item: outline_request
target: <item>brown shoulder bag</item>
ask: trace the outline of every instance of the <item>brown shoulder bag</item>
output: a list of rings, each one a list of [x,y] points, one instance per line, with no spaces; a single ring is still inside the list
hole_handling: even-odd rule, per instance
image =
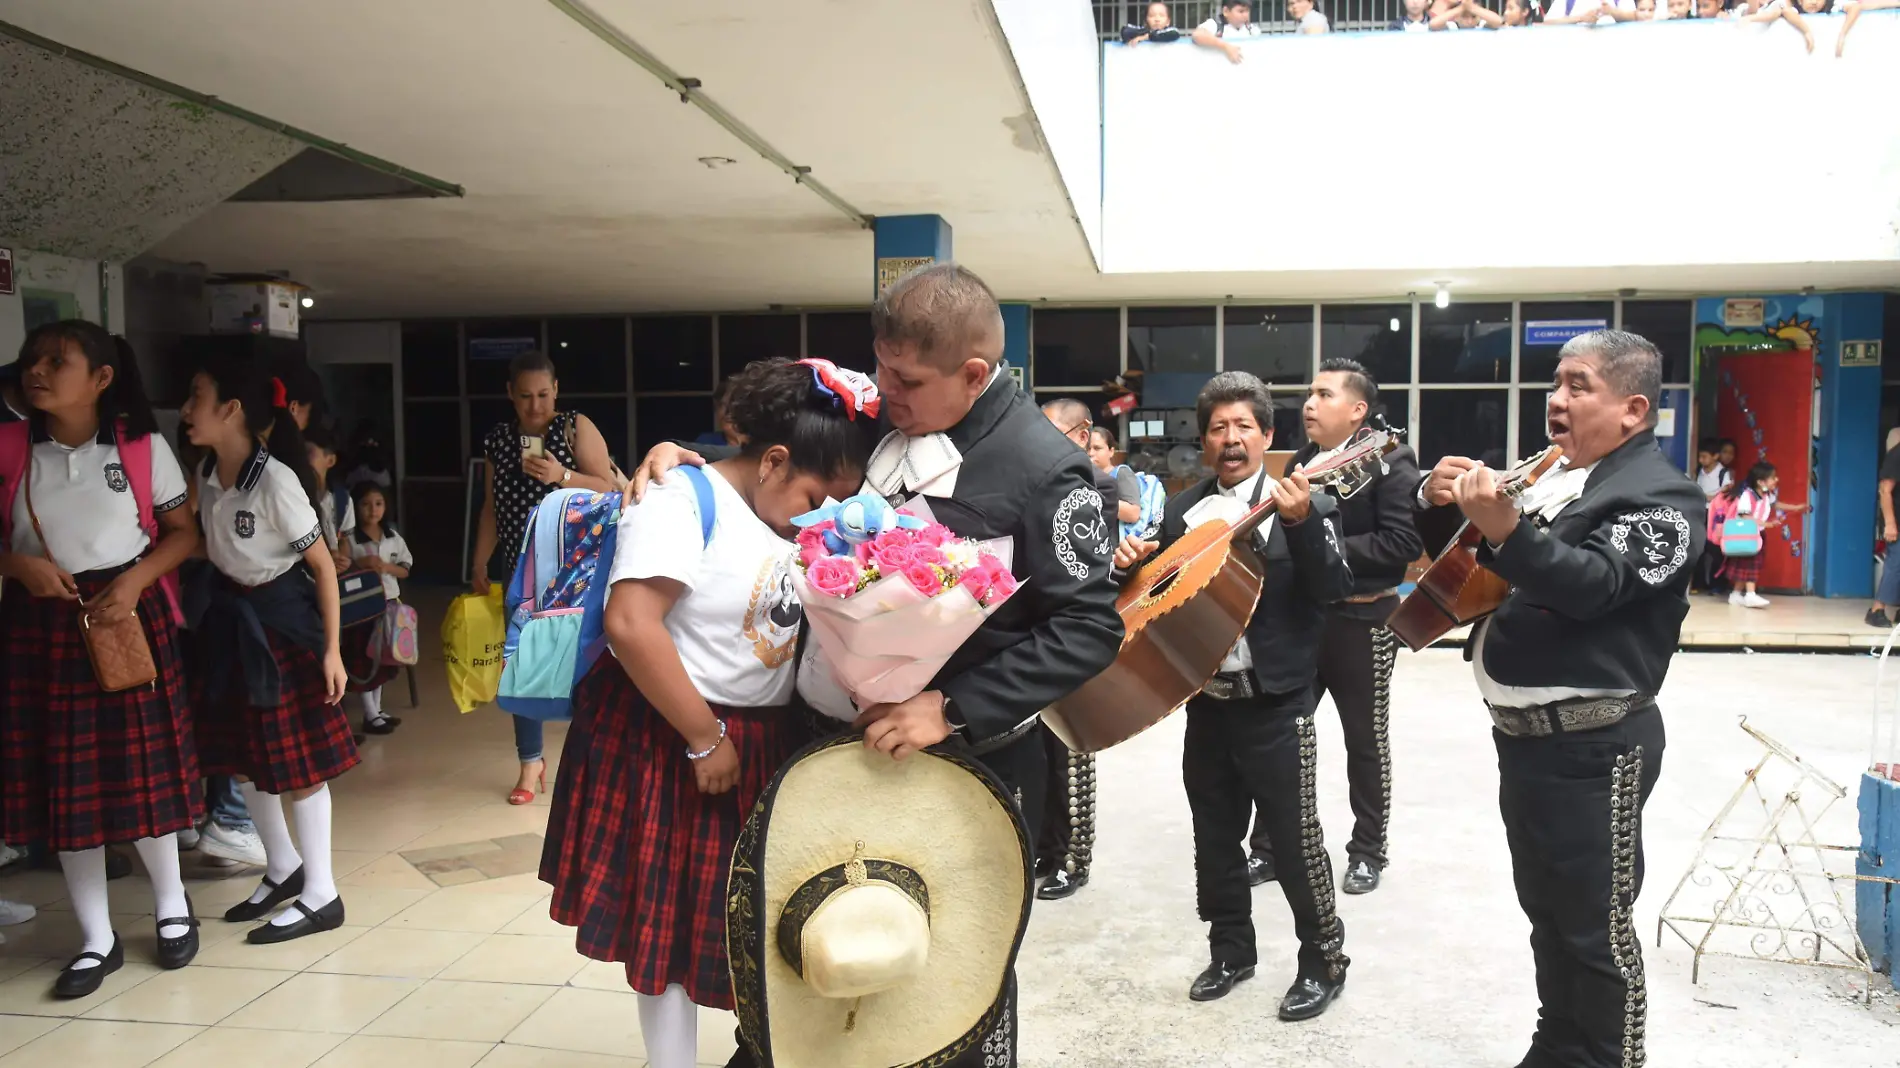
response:
[[[115,693],[155,684],[158,674],[148,639],[136,608],[127,616],[111,620],[92,620],[85,611],[85,601],[81,599],[79,625],[100,690]],[[25,495],[29,516],[46,558],[58,567],[33,505],[31,491],[32,463],[30,457],[26,466]]]

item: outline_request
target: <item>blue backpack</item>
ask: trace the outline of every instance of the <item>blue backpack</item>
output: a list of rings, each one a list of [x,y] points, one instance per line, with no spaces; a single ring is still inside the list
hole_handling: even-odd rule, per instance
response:
[[[1136,521],[1120,523],[1120,533],[1123,539],[1133,534],[1146,540],[1153,538],[1160,528],[1166,508],[1166,491],[1160,480],[1150,473],[1134,471],[1139,489],[1140,516]]]
[[[604,611],[617,541],[621,494],[559,489],[543,498],[529,518],[517,567],[506,589],[504,607],[507,619],[503,669],[496,702],[506,712],[541,721],[570,718],[573,689],[605,651]],[[703,541],[710,542],[715,506],[707,476],[694,466],[679,469],[693,482],[699,505]]]

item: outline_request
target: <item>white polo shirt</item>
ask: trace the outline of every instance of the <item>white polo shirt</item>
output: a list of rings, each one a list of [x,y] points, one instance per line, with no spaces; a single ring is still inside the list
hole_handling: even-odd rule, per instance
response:
[[[335,514],[336,500],[330,487],[320,490],[318,512],[325,542],[333,549],[339,548],[343,537],[354,530],[357,523],[352,498],[346,494],[342,499],[343,515],[340,524]]]
[[[1250,22],[1241,26],[1230,25],[1222,18],[1215,17],[1204,21],[1198,28],[1212,33],[1221,38],[1248,38],[1263,35],[1264,31],[1257,24]]]
[[[214,565],[231,580],[245,586],[260,586],[288,572],[322,536],[319,520],[294,472],[259,446],[241,470],[236,485],[227,489],[218,483],[215,455],[208,458],[199,480],[199,508],[207,554]]]
[[[687,588],[663,621],[694,687],[709,703],[738,707],[763,707],[789,703],[794,687],[796,637],[803,618],[802,606],[792,582],[795,546],[766,526],[712,465],[703,469],[713,488],[715,516],[710,542],[704,540],[695,489],[689,477],[669,475],[665,482],[650,486],[642,502],[622,510],[610,582],[661,577],[679,582]]]
[[[406,568],[414,568],[414,557],[402,536],[391,527],[384,525],[382,538],[377,540],[366,540],[361,530],[354,530],[345,542],[348,555],[353,560],[375,557],[386,563]],[[393,600],[400,596],[399,581],[393,576],[384,572],[381,576],[386,598]]]
[[[95,439],[77,447],[65,447],[36,428],[32,433],[31,489],[33,507],[46,534],[55,546],[54,559],[59,567],[74,574],[123,566],[136,560],[150,548],[150,539],[139,525],[136,502],[111,427],[105,427]],[[151,482],[154,514],[161,514],[185,504],[187,497],[184,475],[169,443],[160,435],[151,435]],[[25,502],[28,485],[24,482],[14,491],[12,551],[23,555],[46,556]]]

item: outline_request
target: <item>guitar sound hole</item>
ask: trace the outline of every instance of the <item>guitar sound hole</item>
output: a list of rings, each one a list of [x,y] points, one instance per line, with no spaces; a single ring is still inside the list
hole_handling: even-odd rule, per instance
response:
[[[1169,571],[1156,580],[1151,586],[1148,592],[1150,598],[1163,596],[1180,576],[1180,571],[1177,569]]]

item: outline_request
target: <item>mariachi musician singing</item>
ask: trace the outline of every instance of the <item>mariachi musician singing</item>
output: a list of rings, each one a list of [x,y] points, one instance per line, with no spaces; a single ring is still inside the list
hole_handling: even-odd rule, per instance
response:
[[[1475,628],[1467,652],[1493,724],[1500,771],[1500,802],[1519,903],[1529,919],[1541,1013],[1522,1068],[1603,1068],[1644,1064],[1645,980],[1632,909],[1642,881],[1641,810],[1660,774],[1664,725],[1654,699],[1664,680],[1688,608],[1686,590],[1705,536],[1706,501],[1697,487],[1660,452],[1654,432],[1661,384],[1661,356],[1648,340],[1622,331],[1596,331],[1564,345],[1547,411],[1548,434],[1569,460],[1569,469],[1543,478],[1515,504],[1500,494],[1492,471],[1467,458],[1446,457],[1422,484],[1420,528],[1429,547],[1449,540],[1464,519],[1484,536],[1478,559],[1513,587],[1501,605]]]
[[[1192,984],[1188,997],[1201,1002],[1221,997],[1256,970],[1257,956],[1243,838],[1251,810],[1259,805],[1282,870],[1281,882],[1301,945],[1298,977],[1279,1005],[1282,1020],[1308,1019],[1323,1013],[1343,985],[1347,964],[1328,860],[1317,819],[1312,691],[1325,605],[1349,595],[1353,581],[1334,526],[1336,504],[1324,494],[1312,494],[1301,472],[1276,481],[1262,467],[1273,437],[1272,401],[1266,386],[1251,373],[1225,372],[1212,378],[1198,395],[1197,414],[1204,454],[1214,460],[1216,474],[1169,500],[1158,543],[1129,538],[1116,550],[1115,565],[1125,570],[1205,522],[1234,522],[1262,501],[1272,500],[1276,513],[1253,532],[1252,542],[1264,560],[1264,585],[1245,632],[1201,693],[1188,701],[1182,772],[1192,817],[1199,915],[1210,924],[1210,964]]]
[[[1413,497],[1420,477],[1413,451],[1401,446],[1385,456],[1383,465],[1367,465],[1370,482],[1339,501],[1340,544],[1353,576],[1352,595],[1327,607],[1320,643],[1316,697],[1331,692],[1343,727],[1350,802],[1355,817],[1341,889],[1351,895],[1376,890],[1387,861],[1392,779],[1388,718],[1396,642],[1383,623],[1398,603],[1396,590],[1423,549],[1414,521]],[[1311,441],[1293,455],[1292,464],[1309,463],[1324,450],[1338,449],[1362,430],[1379,402],[1377,381],[1360,363],[1349,359],[1330,359],[1321,364],[1303,408],[1304,427]],[[1265,820],[1256,815],[1248,865],[1250,882],[1257,885],[1275,878],[1274,855]]]

